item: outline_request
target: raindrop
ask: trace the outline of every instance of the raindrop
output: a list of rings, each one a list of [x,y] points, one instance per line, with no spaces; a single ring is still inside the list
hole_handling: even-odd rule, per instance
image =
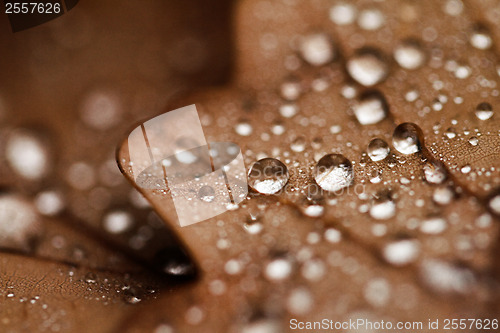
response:
[[[382,27],[385,22],[385,18],[383,14],[380,10],[376,9],[366,9],[361,11],[359,15],[357,20],[358,24],[362,29],[371,31],[376,30]]]
[[[338,25],[346,25],[351,24],[354,22],[356,15],[356,8],[352,5],[348,3],[338,3],[330,8],[329,13],[330,20],[334,23]]]
[[[103,223],[104,229],[108,232],[112,234],[118,234],[123,233],[127,231],[132,227],[133,223],[133,218],[131,214],[125,211],[121,210],[115,210],[117,211],[112,211],[106,214],[103,219]]]
[[[475,283],[475,279],[472,271],[464,267],[460,267],[444,261],[435,259],[431,259],[423,262],[420,266],[420,275],[423,281],[428,287],[437,292],[446,293],[466,293],[471,290]]]
[[[287,103],[280,106],[279,111],[281,115],[282,116],[286,118],[290,118],[296,115],[299,109],[297,105],[293,103]]]
[[[114,94],[103,91],[96,91],[89,94],[84,100],[82,105],[80,114],[81,118],[86,125],[97,130],[105,130],[112,127],[118,123],[122,110],[121,104],[119,98]]]
[[[420,151],[423,143],[421,139],[423,137],[421,129],[416,125],[412,123],[403,123],[398,125],[394,131],[392,139],[393,143],[395,149],[401,153],[406,155],[413,154]]]
[[[249,173],[249,186],[256,191],[263,194],[275,194],[283,188],[288,181],[289,175],[287,167],[279,160],[272,158],[264,158],[254,163]]]
[[[335,50],[332,42],[330,38],[327,34],[323,33],[315,33],[302,37],[300,42],[299,51],[303,59],[311,65],[315,66],[319,66],[324,65],[332,61],[335,56]]]
[[[474,28],[470,36],[469,42],[470,40],[471,45],[477,49],[484,50],[489,49],[492,45],[492,40],[491,36],[489,32],[485,27],[479,25]]]
[[[375,91],[366,93],[361,96],[359,101],[354,105],[353,110],[356,117],[360,124],[365,125],[375,124],[386,118],[388,111],[388,107],[385,99],[383,95]]]
[[[246,121],[240,121],[235,127],[235,129],[236,133],[242,136],[249,136],[253,131],[251,124]]]
[[[393,200],[392,200],[390,192],[384,191],[376,195],[378,196],[370,208],[369,213],[371,217],[377,220],[385,220],[390,218],[394,216],[396,212],[396,206]]]
[[[306,141],[304,137],[303,136],[299,136],[292,142],[290,147],[292,151],[297,152],[303,152],[305,149],[306,145]]]
[[[29,251],[33,250],[36,240],[40,235],[42,225],[38,215],[31,204],[26,200],[18,195],[8,194],[0,194],[0,247],[24,251]]]
[[[5,149],[5,155],[7,161],[17,174],[29,180],[37,180],[45,176],[49,169],[50,165],[49,154],[49,150],[45,141],[38,135],[28,130],[23,129],[19,129],[12,132],[8,137]]]
[[[281,85],[280,89],[281,95],[285,100],[292,101],[297,99],[300,95],[302,91],[301,85],[299,80],[293,77],[284,81]]]
[[[493,213],[500,216],[500,194],[498,194],[490,199],[489,202],[489,207]]]
[[[288,259],[284,258],[278,258],[269,262],[265,267],[264,274],[267,279],[271,281],[280,281],[288,278],[292,271],[292,263]]]
[[[430,218],[423,221],[420,225],[420,231],[427,234],[437,234],[441,233],[445,230],[447,226],[446,222],[447,221],[442,218],[437,217],[433,218]]]
[[[476,146],[478,145],[478,141],[479,141],[477,137],[471,137],[468,141],[472,146]]]
[[[395,241],[386,245],[383,249],[383,256],[386,261],[391,264],[395,266],[404,266],[413,262],[417,259],[420,251],[420,247],[419,243],[415,240],[406,239],[402,240]]]
[[[390,151],[389,145],[383,140],[378,138],[374,138],[376,139],[371,140],[368,146],[367,151],[367,152],[369,156],[372,161],[379,161],[383,160],[389,155]]]
[[[486,102],[484,102],[477,105],[475,112],[476,117],[480,120],[486,120],[490,119],[493,115],[493,110],[492,105]]]
[[[208,203],[212,202],[215,198],[215,191],[211,186],[205,185],[200,188],[198,192],[198,198],[203,201]]]
[[[347,70],[351,77],[359,83],[365,86],[372,86],[383,81],[388,76],[388,66],[385,60],[382,56],[379,51],[369,48],[365,48],[357,51],[347,62]]]
[[[421,67],[424,63],[426,56],[420,44],[413,40],[407,40],[398,45],[394,51],[394,57],[397,63],[403,68],[413,70]]]
[[[447,175],[446,171],[441,163],[437,162],[433,162],[431,163],[427,163],[424,167],[424,175],[427,182],[434,184],[439,184],[443,183],[446,179]]]
[[[324,156],[319,160],[314,169],[314,179],[319,186],[325,190],[333,192],[338,191],[346,187],[351,186],[354,182],[354,174],[351,162],[341,154],[329,154]]]

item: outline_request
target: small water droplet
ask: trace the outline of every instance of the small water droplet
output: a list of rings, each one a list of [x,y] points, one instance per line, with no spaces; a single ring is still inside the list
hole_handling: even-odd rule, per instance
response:
[[[369,156],[372,161],[379,161],[383,160],[389,155],[390,151],[389,145],[383,140],[378,138],[374,138],[376,139],[371,140],[368,146],[367,151],[367,152]]]
[[[481,25],[477,25],[473,30],[470,36],[469,40],[472,46],[476,48],[477,49],[484,50],[489,49],[492,45],[492,40],[490,32],[485,27]]]
[[[287,79],[281,84],[280,91],[281,95],[285,100],[292,101],[298,99],[302,92],[302,89],[300,81],[296,78],[295,77],[291,77]]]
[[[413,40],[407,40],[399,44],[394,51],[394,57],[397,63],[403,68],[413,70],[421,67],[424,63],[426,56],[421,45],[417,41]]]
[[[427,259],[420,266],[420,275],[424,283],[430,288],[436,292],[447,293],[466,293],[472,289],[475,283],[475,279],[472,271],[464,267],[460,267],[444,261],[436,259]]]
[[[287,103],[280,106],[279,111],[281,115],[282,116],[286,118],[290,118],[296,115],[299,109],[297,105],[293,103]]]
[[[236,133],[242,136],[248,136],[253,132],[253,128],[251,124],[246,121],[240,121],[235,127],[235,129]]]
[[[390,218],[394,216],[396,212],[396,205],[392,199],[390,192],[383,191],[377,194],[377,197],[370,208],[369,213],[371,217],[377,220],[385,220]]]
[[[392,139],[393,143],[395,149],[401,153],[406,155],[413,154],[420,151],[422,145],[421,138],[423,137],[422,132],[418,126],[412,123],[403,123],[398,125],[394,131]]]
[[[110,233],[114,234],[118,234],[123,233],[129,230],[132,226],[134,222],[132,215],[128,212],[121,210],[116,210],[108,213],[104,216],[103,221],[103,225],[105,230]]]
[[[352,4],[346,3],[338,3],[330,8],[329,13],[330,20],[334,23],[338,25],[346,25],[351,24],[354,22],[356,15],[356,8]]]
[[[271,128],[271,132],[275,135],[281,135],[285,132],[285,128],[283,124],[283,123],[278,121],[273,124]]]
[[[122,293],[124,301],[129,304],[133,304],[131,305],[137,304],[142,301],[142,293],[135,289],[135,288],[128,287],[124,289]]]
[[[311,293],[305,288],[300,287],[291,291],[286,303],[286,307],[288,311],[292,314],[297,315],[303,315],[309,312],[313,305],[313,301]]]
[[[292,142],[290,147],[292,151],[297,152],[302,152],[305,150],[306,146],[306,141],[304,137],[303,136],[299,136]]]
[[[346,187],[351,186],[354,182],[354,174],[351,162],[341,154],[329,154],[324,156],[319,160],[314,169],[314,178],[317,184],[323,189],[327,191],[334,192],[341,190]]]
[[[383,13],[379,10],[374,8],[369,8],[371,9],[366,9],[361,11],[358,17],[357,23],[362,29],[370,31],[376,30],[382,27],[385,23],[385,17]]]
[[[500,194],[499,194],[495,196],[494,196],[490,199],[488,204],[489,206],[489,207],[493,213],[500,216]]]
[[[50,154],[47,142],[43,137],[31,131],[24,129],[19,129],[14,131],[8,136],[5,149],[5,156],[7,161],[16,173],[22,177],[29,180],[38,180],[48,173],[51,162],[49,156]]]
[[[198,197],[200,200],[208,203],[213,201],[215,198],[215,191],[211,186],[205,185],[201,187],[198,192]]]
[[[444,182],[446,180],[447,176],[446,170],[445,170],[443,165],[439,162],[430,162],[432,163],[427,163],[424,167],[424,175],[427,182],[434,184],[440,184]]]
[[[96,283],[97,279],[96,274],[92,272],[89,272],[85,274],[84,279],[85,282],[93,284],[94,283]]]
[[[56,191],[46,191],[38,193],[34,201],[36,207],[40,214],[49,216],[53,216],[58,214],[64,209],[65,205],[64,199],[60,193]]]
[[[300,42],[299,51],[302,57],[305,61],[311,65],[316,66],[321,66],[326,64],[330,62],[334,59],[335,55],[335,49],[333,44],[330,38],[327,34],[323,33],[315,33],[302,37]]]
[[[386,245],[383,249],[383,256],[386,261],[391,264],[395,266],[404,266],[415,261],[418,257],[420,250],[420,245],[416,240],[407,239],[395,241]]]
[[[450,203],[454,197],[454,191],[450,188],[446,186],[442,186],[444,187],[439,187],[434,190],[433,195],[433,201],[440,205],[446,205]]]
[[[351,77],[359,83],[365,86],[372,86],[383,81],[387,77],[389,69],[386,61],[379,51],[369,48],[365,48],[357,51],[347,62],[347,70]]]
[[[376,278],[370,280],[365,287],[363,291],[363,294],[367,302],[373,306],[378,307],[385,306],[389,300],[390,294],[390,285],[386,279],[380,278]]]
[[[260,220],[261,219],[255,218],[249,218],[244,224],[244,229],[250,234],[258,234],[262,231],[263,227],[263,225]]]
[[[358,102],[354,105],[353,110],[356,117],[360,124],[364,125],[375,124],[386,118],[388,111],[388,107],[385,99],[383,95],[376,91],[374,92],[369,92],[362,95]]]
[[[472,137],[467,141],[473,146],[477,146],[479,141],[477,137]]]
[[[451,128],[448,128],[445,132],[446,137],[450,139],[451,139],[455,138],[457,134],[456,135],[456,131],[453,127],[449,127]]]
[[[264,158],[254,163],[249,173],[248,180],[249,178],[249,186],[256,191],[263,194],[274,194],[280,191],[288,181],[289,175],[287,167],[279,160],[272,158]]]
[[[484,102],[477,105],[475,112],[476,117],[480,120],[486,120],[490,119],[493,115],[493,110],[492,105],[486,102]]]
[[[291,275],[292,271],[292,263],[288,259],[284,258],[277,258],[267,263],[264,272],[266,278],[271,281],[280,281],[286,279]]]
[[[472,169],[470,165],[467,165],[463,166],[460,170],[463,174],[467,174],[470,173],[470,172]]]
[[[443,232],[446,228],[447,227],[446,220],[442,218],[436,217],[432,218],[430,218],[425,220],[421,222],[420,227],[420,231],[427,234],[438,234]]]

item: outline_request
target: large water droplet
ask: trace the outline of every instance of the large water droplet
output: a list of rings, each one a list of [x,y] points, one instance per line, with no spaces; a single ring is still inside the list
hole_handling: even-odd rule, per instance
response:
[[[280,161],[273,158],[264,158],[254,163],[249,173],[248,180],[249,178],[249,186],[256,191],[263,194],[275,194],[283,188],[288,181],[289,175],[287,167]]]
[[[397,63],[403,68],[412,70],[418,68],[422,66],[425,60],[426,56],[420,44],[413,40],[407,40],[398,45],[394,51],[394,57]]]
[[[353,184],[354,180],[354,174],[351,162],[341,154],[329,154],[322,157],[315,166],[314,173],[314,179],[319,186],[325,190],[333,192],[338,191]]]
[[[403,154],[413,154],[420,151],[422,147],[422,137],[423,137],[421,129],[416,125],[412,123],[403,123],[398,125],[394,131],[392,139],[394,148],[398,151]]]
[[[299,48],[300,53],[303,59],[311,65],[315,66],[319,66],[324,65],[332,61],[335,56],[335,50],[332,42],[330,38],[327,34],[323,33],[315,33],[302,37]]]
[[[480,120],[486,120],[490,119],[493,115],[493,110],[492,105],[486,102],[484,102],[477,105],[475,112],[476,117]]]
[[[371,140],[368,146],[367,151],[367,152],[369,156],[372,161],[379,161],[383,160],[389,155],[390,151],[389,145],[383,140],[379,138],[374,138],[376,139]]]
[[[383,81],[387,77],[389,69],[387,64],[380,52],[374,49],[366,48],[357,51],[347,62],[347,70],[351,77],[359,83],[365,86],[372,86]]]
[[[365,125],[375,124],[386,118],[388,111],[388,107],[385,99],[383,95],[376,91],[374,92],[369,92],[362,95],[357,103],[354,105],[353,110],[356,117],[360,124]]]

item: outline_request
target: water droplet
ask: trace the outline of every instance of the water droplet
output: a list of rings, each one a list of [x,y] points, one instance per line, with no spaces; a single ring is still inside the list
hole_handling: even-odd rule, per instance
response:
[[[489,207],[493,213],[500,216],[500,194],[498,194],[490,199],[488,204],[489,206]]]
[[[327,191],[334,192],[341,190],[346,187],[351,186],[354,182],[354,174],[351,162],[341,154],[329,154],[324,156],[319,160],[314,169],[314,178],[317,184],[323,189]]]
[[[392,199],[390,192],[383,191],[377,195],[377,197],[370,208],[369,213],[371,217],[377,220],[385,220],[390,218],[394,216],[396,212],[396,205]]]
[[[301,270],[302,276],[306,279],[313,282],[319,281],[324,275],[326,271],[325,264],[319,259],[310,259],[312,260],[307,260],[304,264]]]
[[[304,137],[303,136],[299,136],[292,142],[290,147],[292,151],[297,152],[302,152],[305,150],[306,146],[306,141]]]
[[[35,205],[37,209],[42,215],[53,216],[58,214],[64,209],[65,205],[64,200],[62,196],[59,192],[53,191],[45,191],[38,194],[37,195],[34,201]]]
[[[443,187],[439,187],[434,190],[433,195],[433,201],[440,205],[446,205],[450,203],[454,197],[454,193],[452,189],[448,187],[444,186]]]
[[[480,120],[486,120],[490,119],[493,115],[493,110],[492,105],[486,102],[484,102],[477,105],[475,112],[476,117]]]
[[[446,180],[447,176],[446,170],[445,170],[443,165],[439,162],[434,162],[430,163],[427,163],[424,167],[424,175],[427,182],[434,184],[440,184],[444,182]]]
[[[492,40],[490,32],[484,26],[478,25],[473,29],[473,30],[470,36],[469,42],[470,40],[471,45],[477,49],[484,50],[489,49],[492,45]]]
[[[142,293],[141,293],[137,290],[134,288],[128,287],[124,289],[122,293],[124,301],[129,304],[133,304],[131,305],[137,304],[142,301]]]
[[[204,312],[200,307],[196,306],[192,306],[186,311],[185,318],[186,322],[191,325],[197,325],[202,322],[205,316]]]
[[[421,150],[422,142],[421,138],[423,137],[422,132],[418,126],[412,123],[403,123],[398,125],[394,131],[392,139],[394,148],[401,153],[406,155],[413,154]]]
[[[448,128],[445,132],[446,137],[450,139],[451,139],[455,138],[457,134],[456,135],[456,131],[453,127],[449,127],[451,128]]]
[[[188,280],[195,277],[196,273],[196,268],[186,252],[179,246],[174,244],[175,245],[168,246],[158,251],[154,256],[152,262],[155,268],[169,276],[171,278],[183,280]]]
[[[198,198],[203,201],[208,203],[213,201],[215,198],[215,191],[211,186],[205,185],[201,187],[198,192]]]
[[[334,23],[338,25],[346,25],[351,24],[354,22],[356,15],[356,8],[352,5],[348,3],[338,3],[330,8],[329,13],[330,20]]]
[[[441,233],[445,230],[447,226],[446,222],[447,221],[442,218],[437,217],[433,218],[430,218],[423,221],[420,225],[420,231],[427,234],[437,234]]]
[[[299,109],[297,105],[293,103],[287,103],[280,106],[279,111],[281,115],[282,116],[286,118],[290,118],[296,115]]]
[[[379,161],[383,160],[389,155],[390,151],[389,145],[383,140],[378,138],[374,138],[376,139],[371,140],[368,146],[367,151],[367,152],[369,156],[372,161]]]
[[[288,181],[289,175],[287,167],[279,160],[272,158],[264,158],[254,163],[249,173],[248,180],[249,178],[249,186],[256,191],[263,194],[274,194],[280,191]]]
[[[369,92],[362,95],[357,103],[354,105],[353,110],[356,117],[360,124],[365,125],[375,124],[386,118],[388,111],[388,107],[385,99],[383,95],[376,91],[374,92]]]
[[[248,136],[253,132],[253,128],[250,123],[249,123],[246,121],[240,121],[235,127],[235,129],[236,133],[242,136]]]
[[[359,83],[367,87],[372,86],[383,81],[388,76],[388,65],[380,53],[380,52],[374,49],[366,48],[357,51],[347,62],[347,70],[351,77]]]
[[[376,30],[382,27],[385,23],[385,19],[384,15],[380,10],[376,9],[366,9],[361,11],[358,17],[357,23],[362,29],[371,31]]]
[[[281,85],[280,89],[281,95],[285,100],[292,101],[298,99],[298,98],[302,92],[302,88],[300,82],[297,78],[293,77],[291,77],[284,81]]]
[[[397,63],[403,68],[413,70],[421,67],[424,63],[426,56],[423,50],[421,45],[416,41],[412,40],[406,40],[397,46],[394,52],[394,57]]]
[[[463,166],[460,170],[463,174],[467,174],[470,173],[470,172],[472,169],[470,165],[467,165]]]
[[[106,214],[103,219],[103,226],[106,231],[112,234],[118,234],[123,233],[127,231],[132,227],[133,223],[133,218],[131,214],[125,211],[121,210],[115,210],[117,211],[112,211]]]
[[[323,33],[315,33],[302,37],[300,42],[299,51],[303,59],[311,65],[315,66],[319,66],[324,65],[332,61],[335,56],[335,50],[332,42],[330,38],[327,34]]]
[[[475,283],[475,279],[472,271],[464,267],[460,267],[444,261],[435,259],[430,259],[424,261],[420,266],[420,275],[423,281],[428,287],[437,292],[446,293],[466,293],[470,291]]]
[[[463,12],[464,6],[461,0],[448,0],[444,5],[443,9],[445,13],[451,16],[455,17],[459,15]]]
[[[92,272],[89,272],[85,274],[84,279],[85,282],[93,284],[94,283],[96,283],[97,279],[96,274]]]
[[[115,94],[104,91],[94,91],[85,98],[82,105],[80,115],[83,122],[90,127],[99,130],[106,130],[112,127],[118,123],[122,110],[121,104],[119,99]]]
[[[310,311],[313,306],[313,301],[311,293],[305,288],[300,287],[291,291],[286,303],[286,307],[288,311],[292,314],[297,315],[302,315],[306,314]]]
[[[40,235],[42,226],[41,222],[32,205],[22,197],[14,194],[0,194],[0,247],[24,251],[29,251],[33,250],[37,239]]]
[[[271,281],[280,281],[288,278],[292,272],[292,263],[288,259],[284,258],[278,258],[269,262],[266,266],[264,272],[266,278]]]
[[[342,237],[342,236],[341,232],[336,229],[332,228],[327,228],[324,234],[325,239],[330,243],[337,243],[341,241]]]
[[[365,287],[363,291],[363,295],[368,303],[375,307],[385,306],[388,302],[390,295],[390,286],[387,280],[382,278],[376,278],[370,280]]]
[[[271,132],[275,135],[281,135],[285,132],[285,128],[283,124],[284,123],[279,122],[275,122],[272,126],[271,128]]]
[[[386,245],[383,249],[383,256],[386,261],[391,264],[395,266],[404,266],[413,262],[417,259],[420,251],[420,247],[419,243],[415,240],[406,239],[402,240],[395,241]]]
[[[31,131],[24,129],[19,129],[14,131],[8,136],[5,151],[6,160],[16,173],[22,177],[29,180],[38,180],[47,174],[50,166],[49,149],[46,140],[42,137]]]
[[[323,215],[325,210],[325,208],[323,205],[319,204],[309,203],[304,204],[306,205],[301,206],[301,211],[302,211],[304,215],[311,217],[319,217]]]
[[[477,137],[472,137],[467,141],[473,146],[477,146],[479,141]]]
[[[262,231],[263,227],[263,225],[258,218],[249,218],[244,224],[244,229],[250,234],[258,234]]]

